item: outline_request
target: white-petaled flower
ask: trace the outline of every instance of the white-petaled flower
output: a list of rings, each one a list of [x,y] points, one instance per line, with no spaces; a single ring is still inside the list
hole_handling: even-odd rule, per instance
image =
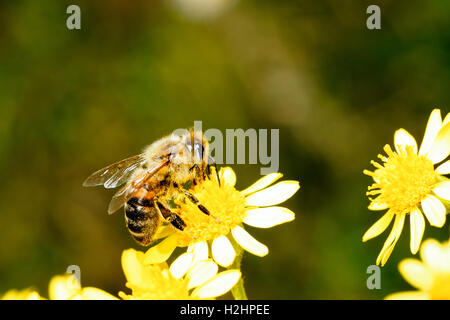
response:
[[[56,275],[50,280],[49,287],[49,299],[52,300],[117,300],[117,298],[103,290],[93,287],[86,287],[82,288],[75,276],[70,274],[64,275]],[[38,292],[30,289],[20,290],[10,290],[1,298],[5,300],[47,300],[38,294]]]
[[[166,261],[177,246],[182,247],[188,247],[187,252],[179,257],[180,261],[175,261],[176,265],[190,262],[194,263],[212,257],[217,264],[224,267],[228,267],[235,261],[237,248],[233,245],[234,241],[245,250],[255,255],[262,257],[268,254],[268,247],[251,236],[243,227],[243,223],[253,227],[266,228],[294,220],[295,215],[291,210],[277,205],[285,201],[294,195],[300,187],[298,181],[283,181],[273,184],[283,176],[279,173],[274,173],[264,176],[251,186],[243,191],[235,190],[236,176],[232,168],[226,167],[218,171],[221,182],[220,186],[212,173],[211,178],[195,186],[190,191],[211,214],[207,215],[199,209],[197,205],[187,201],[179,204],[178,214],[187,225],[182,232],[175,232],[156,245],[149,249],[146,254],[145,263],[160,263]]]
[[[239,281],[241,274],[239,270],[229,270],[218,273],[218,266],[210,259],[200,261],[186,268],[187,263],[173,263],[169,268],[166,263],[154,264],[144,264],[144,253],[133,249],[128,249],[123,252],[122,257],[122,265],[127,281],[126,286],[132,290],[132,294],[128,295],[123,292],[119,292],[119,296],[124,299],[157,300],[179,300],[202,299],[212,299],[227,293]],[[189,261],[193,257],[185,256]]]
[[[399,265],[399,270],[403,277],[414,287],[418,289],[417,291],[407,291],[395,293],[388,295],[385,299],[400,300],[450,300],[450,240],[442,244],[433,239],[429,239],[423,242],[420,252],[422,261],[410,258],[402,260]]]
[[[430,116],[421,146],[418,148],[416,141],[406,130],[400,129],[395,132],[394,138],[395,152],[388,144],[383,148],[387,155],[378,155],[383,164],[372,161],[376,169],[372,172],[364,169],[364,173],[372,177],[374,182],[368,189],[367,196],[378,196],[374,198],[370,198],[371,202],[368,208],[372,210],[388,210],[375,224],[373,224],[362,237],[364,242],[381,234],[394,219],[393,227],[375,263],[385,265],[396,244],[403,228],[406,216],[409,215],[411,234],[410,249],[413,254],[418,252],[425,228],[424,214],[431,226],[442,227],[446,222],[446,209],[443,203],[450,200],[450,182],[444,175],[450,174],[450,160],[447,159],[450,152],[450,113],[442,121],[440,109],[434,109]]]

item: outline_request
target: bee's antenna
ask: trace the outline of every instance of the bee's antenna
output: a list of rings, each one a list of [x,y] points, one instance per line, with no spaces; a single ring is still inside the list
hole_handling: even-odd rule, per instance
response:
[[[208,158],[210,162],[214,165],[217,177],[217,180],[220,188],[221,185],[220,178],[219,176],[217,164],[214,159],[215,158],[212,158],[209,154]],[[212,165],[209,163],[208,162],[208,166]]]

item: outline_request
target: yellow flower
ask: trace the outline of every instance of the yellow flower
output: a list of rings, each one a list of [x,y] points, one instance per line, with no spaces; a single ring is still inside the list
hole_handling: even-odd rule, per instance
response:
[[[261,257],[268,254],[268,247],[253,238],[243,227],[242,223],[255,227],[268,228],[293,220],[296,216],[291,210],[276,205],[285,201],[298,191],[300,184],[296,181],[284,181],[271,185],[283,176],[279,173],[274,173],[264,176],[251,186],[243,191],[238,191],[234,188],[236,181],[236,176],[232,168],[226,167],[219,170],[220,187],[213,173],[211,180],[207,180],[189,190],[210,213],[208,216],[190,201],[179,203],[180,207],[177,212],[187,225],[182,232],[171,233],[173,229],[169,226],[160,233],[168,232],[170,235],[158,244],[152,247],[147,251],[144,262],[147,264],[160,263],[168,259],[176,247],[188,247],[187,252],[183,253],[175,262],[176,265],[188,267],[198,261],[204,260],[210,257],[209,248],[211,246],[211,255],[215,262],[224,267],[229,267],[236,258],[236,250],[232,243],[234,241],[247,251]]]
[[[362,238],[364,242],[381,234],[389,225],[395,216],[393,227],[377,259],[377,264],[385,264],[399,238],[404,225],[405,218],[409,213],[411,234],[410,249],[413,254],[417,253],[424,233],[425,224],[424,213],[431,226],[441,227],[445,224],[446,216],[446,211],[443,201],[450,201],[450,181],[443,176],[450,173],[450,160],[445,161],[450,152],[450,114],[448,114],[442,122],[440,110],[435,108],[430,116],[420,149],[418,149],[416,141],[406,130],[400,129],[395,132],[394,138],[395,152],[388,144],[383,148],[388,156],[379,155],[382,165],[372,160],[372,164],[377,168],[372,172],[364,169],[365,174],[372,176],[374,182],[368,189],[367,195],[378,195],[375,199],[369,198],[371,202],[368,208],[372,210],[388,210],[376,223],[369,228]]]
[[[41,300],[45,299],[41,297],[38,292],[30,288],[27,289],[19,290],[14,289],[10,290],[4,294],[1,298],[1,300]]]
[[[92,287],[81,288],[80,284],[74,276],[70,274],[58,275],[52,278],[49,285],[49,299],[52,300],[112,300],[117,298],[102,290]],[[9,291],[1,298],[4,300],[46,300],[37,293],[39,292],[29,289],[25,289],[20,291],[14,290]]]
[[[169,268],[166,263],[156,264],[152,265],[144,264],[144,253],[133,249],[128,249],[123,252],[122,257],[122,265],[127,281],[126,286],[132,290],[132,294],[128,295],[123,292],[119,292],[119,296],[124,299],[161,300],[211,299],[222,295],[229,291],[236,284],[240,278],[241,274],[238,270],[229,270],[217,274],[218,267],[211,259],[198,262],[181,274],[178,268],[173,265]]]
[[[70,274],[66,274],[68,275],[54,276],[51,280],[49,286],[49,299],[52,300],[116,300],[117,298],[110,294],[100,289],[92,287],[88,287],[82,288],[76,278]]]
[[[420,252],[422,261],[410,258],[402,261],[399,265],[399,270],[402,275],[410,284],[420,290],[417,291],[408,291],[395,293],[387,296],[385,299],[405,300],[450,300],[450,240],[442,244],[433,239],[427,239],[423,244]]]

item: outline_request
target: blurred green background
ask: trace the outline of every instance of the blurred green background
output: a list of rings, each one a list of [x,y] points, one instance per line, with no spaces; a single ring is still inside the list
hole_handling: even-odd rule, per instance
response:
[[[450,1],[412,1],[237,1],[218,14],[183,10],[167,1],[80,1],[25,1],[2,1],[0,5],[0,281],[0,293],[12,288],[34,286],[46,297],[48,280],[54,275],[64,273],[68,265],[80,265],[82,285],[100,287],[114,294],[125,289],[120,257],[122,250],[131,247],[139,249],[126,230],[122,211],[109,217],[105,211],[113,191],[100,188],[82,188],[81,183],[92,172],[108,164],[138,153],[144,146],[177,128],[190,127],[195,120],[203,120],[203,128],[280,128],[280,170],[286,178],[299,180],[303,188],[285,205],[296,212],[296,221],[270,229],[246,228],[259,240],[269,246],[270,254],[262,259],[247,253],[242,261],[248,296],[254,299],[380,299],[389,293],[411,288],[398,273],[397,263],[410,255],[408,223],[382,274],[380,290],[368,290],[366,268],[374,263],[388,232],[363,245],[360,237],[380,215],[368,210],[365,192],[371,180],[362,173],[386,143],[392,144],[394,131],[402,126],[421,141],[429,113],[437,106],[446,113],[450,104]],[[260,165],[232,165],[238,176],[237,188],[243,189],[259,178]],[[366,29],[366,8],[370,3],[381,6],[382,30]],[[77,3],[81,8],[81,30],[66,29],[66,7]],[[448,236],[448,222],[443,231],[427,226],[425,236],[445,240]]]

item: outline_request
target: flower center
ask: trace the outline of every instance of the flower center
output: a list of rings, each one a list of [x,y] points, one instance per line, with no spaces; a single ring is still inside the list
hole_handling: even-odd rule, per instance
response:
[[[388,157],[379,156],[385,164],[383,166],[376,162],[372,162],[377,169],[373,172],[367,171],[363,172],[372,176],[375,182],[369,189],[366,195],[371,195],[380,194],[376,201],[385,203],[396,213],[408,213],[415,207],[432,191],[433,185],[437,182],[438,174],[436,173],[432,162],[424,156],[417,155],[411,147],[407,146],[404,152],[399,153],[393,152],[389,145],[385,145],[384,149]]]
[[[431,299],[436,300],[449,300],[450,298],[450,272],[444,272],[437,274],[434,279],[433,282],[430,292],[431,295]]]
[[[220,187],[216,180],[207,180],[195,186],[189,191],[198,199],[200,204],[206,208],[211,215],[208,215],[201,211],[197,205],[188,200],[177,204],[181,207],[177,212],[186,224],[185,230],[179,233],[179,243],[181,246],[186,245],[192,241],[211,240],[223,235],[227,235],[231,229],[241,224],[245,213],[245,199],[243,195],[233,187],[222,183]]]

